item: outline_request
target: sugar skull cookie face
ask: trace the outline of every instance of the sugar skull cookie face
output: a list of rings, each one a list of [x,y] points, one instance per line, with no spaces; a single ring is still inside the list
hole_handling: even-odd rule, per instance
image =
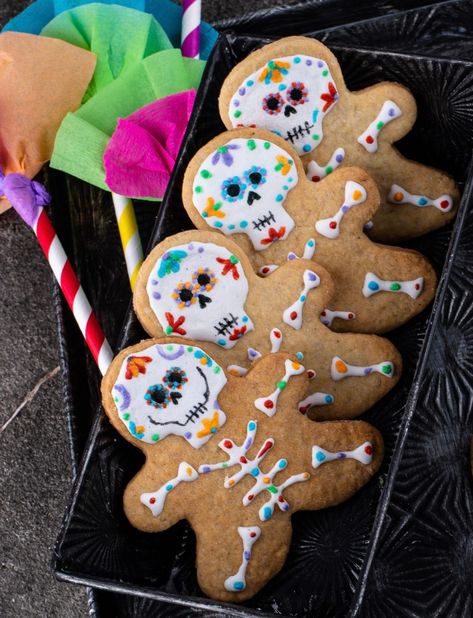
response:
[[[289,153],[273,143],[257,138],[236,138],[219,147],[207,157],[199,169],[193,181],[193,203],[195,207],[208,224],[228,235],[239,233],[247,234],[256,249],[262,250],[268,247],[274,240],[286,238],[294,227],[294,221],[283,207],[288,191],[297,184],[297,171]]]
[[[194,242],[174,247],[159,258],[148,279],[147,291],[151,307],[166,334],[173,334],[196,340],[213,342],[226,349],[231,349],[241,337],[253,329],[253,323],[245,311],[244,305],[248,294],[248,282],[239,260],[226,248],[210,243]]]
[[[245,79],[231,98],[228,113],[234,127],[245,126],[254,126],[271,130],[291,143],[299,154],[306,154],[316,148],[323,139],[323,117],[332,110],[338,99],[338,92],[326,61],[311,56],[297,55],[272,59]]]
[[[224,413],[219,407],[217,397],[227,381],[224,372],[216,362],[198,347],[173,344],[155,344],[137,354],[128,356],[123,363],[112,390],[119,417],[134,437],[147,443],[153,444],[172,434],[183,437],[195,448],[201,447],[225,423],[226,417]]]

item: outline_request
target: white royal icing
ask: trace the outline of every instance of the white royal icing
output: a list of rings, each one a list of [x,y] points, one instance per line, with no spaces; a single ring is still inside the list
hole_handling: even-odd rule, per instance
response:
[[[395,102],[388,100],[384,102],[379,113],[374,120],[367,128],[356,140],[370,153],[376,153],[378,149],[378,137],[380,132],[384,127],[387,124],[396,118],[402,115],[402,111]]]
[[[290,360],[285,360],[285,373],[281,380],[277,382],[276,387],[273,393],[266,397],[262,397],[255,400],[254,404],[257,409],[271,417],[277,412],[277,402],[280,394],[287,385],[287,383],[291,377],[302,374],[306,369],[299,363],[294,362]]]
[[[330,327],[336,318],[350,321],[356,319],[356,313],[349,311],[334,311],[327,309],[323,309],[325,310],[321,313],[320,320],[325,326]]]
[[[229,350],[248,332],[255,328],[244,307],[248,294],[248,282],[242,266],[237,258],[226,248],[212,243],[192,242],[172,247],[162,255],[156,262],[149,276],[146,288],[151,308],[166,335],[175,335],[201,341],[209,341]]]
[[[294,251],[289,252],[287,256],[287,260],[290,261],[297,259],[311,260],[314,255],[316,247],[315,239],[309,239],[305,245],[303,254],[301,259]]]
[[[268,276],[274,272],[279,268],[279,266],[274,264],[266,264],[268,265],[264,265],[258,269],[258,274],[263,277],[267,277]]]
[[[238,527],[238,532],[243,542],[243,546],[242,561],[237,573],[227,578],[224,583],[224,586],[227,591],[234,592],[238,592],[244,590],[246,587],[246,573],[249,562],[251,558],[251,549],[254,544],[259,538],[261,534],[261,529],[257,526],[253,526],[249,527]]]
[[[296,301],[291,306],[284,310],[283,315],[283,321],[290,326],[297,330],[298,330],[302,327],[303,313],[303,308],[306,301],[308,292],[320,285],[320,278],[316,273],[310,270],[305,270],[303,276],[304,288]]]
[[[227,381],[224,371],[214,360],[198,347],[173,344],[152,344],[137,353],[128,355],[123,362],[112,391],[115,401],[119,418],[134,437],[146,443],[153,444],[164,439],[169,435],[183,436],[194,448],[200,448],[225,423],[226,415],[219,407],[217,398]]]
[[[345,186],[345,194],[344,203],[333,217],[322,219],[316,222],[315,225],[316,230],[322,235],[330,239],[338,238],[340,231],[340,224],[343,217],[351,208],[360,204],[366,201],[367,194],[365,188],[360,184],[353,181],[348,181]]]
[[[408,204],[423,208],[428,206],[432,206],[444,213],[451,211],[453,204],[453,198],[447,194],[442,195],[435,199],[431,199],[425,196],[412,194],[399,185],[393,183],[388,195],[388,202],[395,204]]]
[[[306,154],[316,148],[323,139],[323,119],[333,108],[339,97],[335,83],[326,61],[310,56],[300,55],[275,58],[246,77],[231,98],[228,111],[230,120],[233,126],[254,126],[271,130],[290,142],[300,155]]]
[[[334,404],[334,396],[327,393],[317,392],[312,394],[303,400],[299,402],[298,407],[299,411],[304,414],[312,407],[324,406]]]
[[[154,492],[146,493],[141,494],[140,499],[141,503],[146,506],[151,510],[153,516],[156,517],[160,515],[164,507],[167,496],[173,489],[182,482],[190,482],[196,480],[198,477],[198,473],[191,465],[186,462],[181,462],[178,469],[178,473],[176,477],[168,481],[158,490]]]
[[[342,360],[338,355],[332,358],[331,369],[331,377],[335,382],[350,377],[365,377],[370,375],[375,372],[390,378],[393,376],[394,366],[392,362],[388,361],[383,361],[379,363],[368,366],[360,366],[349,364]]]
[[[368,272],[365,277],[362,293],[367,298],[379,292],[405,293],[413,299],[417,299],[423,290],[424,284],[424,278],[422,277],[412,280],[405,281],[393,280],[383,280],[378,277],[373,272]]]
[[[345,149],[339,146],[334,152],[325,166],[320,166],[315,160],[311,160],[308,165],[306,174],[308,179],[314,182],[318,182],[340,166],[343,162],[345,155]]]
[[[369,465],[372,461],[373,457],[373,449],[372,445],[368,440],[352,451],[330,452],[315,444],[312,449],[312,467],[316,469],[323,464],[337,460],[348,459],[354,459],[365,465]]]

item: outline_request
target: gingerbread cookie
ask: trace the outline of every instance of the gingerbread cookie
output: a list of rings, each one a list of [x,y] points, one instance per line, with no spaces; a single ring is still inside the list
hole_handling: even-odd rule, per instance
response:
[[[373,218],[374,227],[369,234],[375,240],[392,243],[418,236],[443,226],[453,218],[459,202],[459,193],[454,181],[446,173],[407,159],[392,145],[411,130],[416,118],[416,102],[406,88],[396,83],[384,82],[353,93],[347,89],[336,57],[319,41],[303,37],[289,37],[270,44],[254,52],[232,70],[223,84],[219,101],[221,117],[227,128],[249,126],[268,129],[283,137],[294,147],[303,159],[309,179],[318,181],[340,166],[357,165],[369,171],[381,192],[381,208]]]
[[[297,409],[298,395],[307,380],[303,365],[281,353],[266,356],[259,360],[244,378],[230,376],[200,344],[172,338],[146,341],[121,352],[114,360],[102,383],[103,404],[112,424],[124,438],[142,450],[146,457],[144,466],[127,487],[124,498],[125,513],[132,525],[146,532],[162,532],[184,518],[188,520],[197,536],[196,566],[199,585],[208,596],[225,601],[240,602],[252,596],[281,569],[288,551],[292,532],[291,515],[299,510],[315,510],[336,505],[350,497],[376,473],[383,458],[383,441],[378,431],[363,421],[345,421],[316,423],[300,415]],[[271,413],[261,412],[258,402],[280,384],[283,374],[288,376]]]
[[[148,334],[154,337],[173,335],[204,342],[209,353],[228,371],[244,375],[252,362],[262,355],[281,350],[298,356],[307,368],[311,377],[309,390],[299,394],[299,410],[312,418],[325,419],[352,418],[366,411],[392,388],[400,378],[402,361],[398,352],[388,340],[372,335],[334,333],[322,323],[327,319],[326,307],[333,293],[333,282],[326,270],[315,263],[304,259],[288,261],[267,278],[261,278],[254,271],[248,259],[237,244],[217,233],[193,230],[167,238],[154,249],[143,264],[137,279],[134,295],[135,312]],[[270,400],[263,405],[273,405]]]
[[[327,269],[334,280],[335,293],[328,306],[327,320],[339,331],[382,333],[400,326],[425,308],[433,298],[436,286],[436,275],[428,261],[418,252],[373,243],[363,232],[363,227],[375,214],[379,205],[379,193],[372,178],[362,169],[347,167],[338,169],[318,183],[308,181],[296,152],[280,137],[260,129],[237,129],[217,136],[196,154],[187,168],[183,185],[184,206],[193,222],[200,229],[213,229],[232,236],[250,258],[253,265],[262,274],[269,273],[286,260],[302,256],[313,259]]]

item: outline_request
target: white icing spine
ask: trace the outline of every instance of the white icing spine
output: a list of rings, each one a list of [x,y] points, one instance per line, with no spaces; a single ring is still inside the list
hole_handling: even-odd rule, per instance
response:
[[[353,207],[363,203],[366,201],[367,195],[365,188],[360,184],[353,181],[348,181],[345,186],[345,194],[344,203],[333,217],[322,219],[315,223],[315,227],[318,233],[327,238],[332,239],[338,238],[340,233],[340,224],[345,214]]]
[[[352,459],[356,460],[364,465],[368,465],[371,464],[373,457],[373,449],[372,445],[368,440],[352,451],[346,451],[334,452],[328,451],[317,445],[314,445],[312,449],[312,467],[316,469],[323,464],[337,460],[348,459]]]
[[[405,293],[413,299],[417,299],[422,292],[424,287],[424,278],[422,277],[412,280],[405,281],[395,280],[385,280],[381,279],[372,272],[368,272],[365,277],[362,293],[367,298],[379,292]]]
[[[384,102],[379,113],[374,120],[367,128],[357,139],[358,143],[362,145],[370,154],[376,153],[378,149],[378,137],[380,132],[384,127],[387,124],[396,118],[402,115],[402,111],[397,104],[390,100]]]

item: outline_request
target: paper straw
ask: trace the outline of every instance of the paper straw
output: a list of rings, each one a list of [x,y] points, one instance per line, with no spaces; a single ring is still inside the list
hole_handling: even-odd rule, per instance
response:
[[[112,197],[117,221],[121,240],[128,274],[132,291],[134,290],[137,274],[143,262],[143,251],[132,201],[128,198],[112,192]]]
[[[198,59],[200,52],[200,34],[201,12],[201,0],[183,0],[182,4],[183,10],[181,33],[181,50],[183,56],[190,58]]]
[[[113,358],[113,353],[94,314],[84,291],[79,282],[71,264],[44,208],[40,205],[36,219],[31,227],[37,236],[40,245],[46,257],[77,322],[89,348],[102,374],[105,373]]]

